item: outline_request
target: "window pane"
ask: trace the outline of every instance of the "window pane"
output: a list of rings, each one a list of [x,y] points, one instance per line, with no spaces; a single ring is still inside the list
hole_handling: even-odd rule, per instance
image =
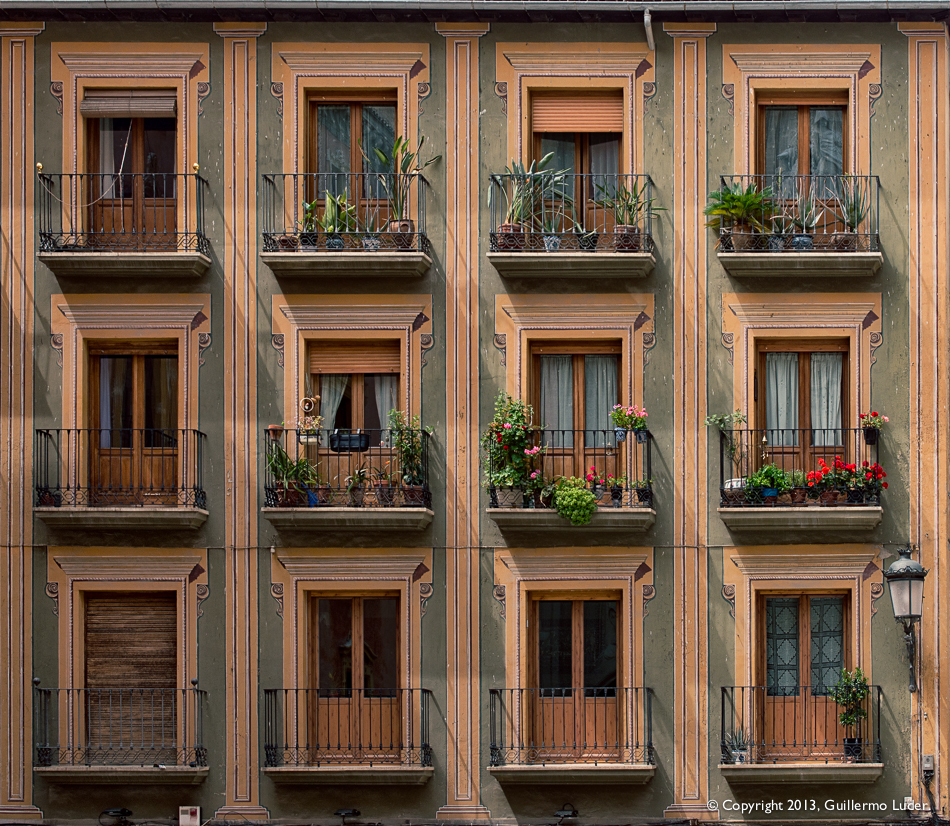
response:
[[[554,171],[575,171],[575,135],[571,133],[544,133],[541,138],[541,158],[553,151],[554,156],[545,168]]]
[[[573,447],[573,431],[574,424],[573,401],[573,380],[572,357],[568,355],[540,356],[541,373],[540,380],[541,422],[550,432],[545,440],[553,448]]]
[[[799,598],[768,598],[766,602],[766,648],[767,692],[768,696],[796,696],[799,683],[799,635],[798,630]]]
[[[132,120],[128,118],[99,118],[99,172],[103,174],[100,197],[107,199],[128,198],[132,196],[132,179],[129,177],[118,179],[111,177],[116,173],[130,172],[133,168],[131,131],[132,127]]]
[[[812,597],[810,603],[811,647],[811,684],[813,694],[827,694],[829,689],[836,684],[844,667],[843,657],[844,645],[844,596]]]
[[[812,353],[811,358],[811,424],[815,446],[833,446],[842,444],[841,432],[842,400],[842,371],[843,359],[841,353]]]
[[[840,108],[826,108],[810,107],[810,175],[843,175],[843,138],[844,110]]]
[[[177,384],[178,378],[177,356],[145,356],[144,361],[145,387],[144,398],[145,405],[144,420],[146,428],[173,431],[177,428],[178,406]],[[166,438],[174,438],[174,432],[165,434]],[[162,442],[155,442],[156,446]]]
[[[364,379],[364,395],[363,428],[369,430],[382,430],[388,428],[389,416],[390,411],[397,408],[398,378],[397,374],[365,374]]]
[[[585,447],[603,447],[608,444],[613,445],[613,430],[610,424],[609,413],[618,400],[617,378],[618,374],[618,357],[614,355],[591,355],[584,358],[585,408]]]
[[[540,689],[563,689],[572,687],[572,603],[568,601],[540,601],[538,605],[538,636],[539,642],[538,675]]]
[[[395,696],[395,690],[398,686],[398,598],[394,597],[363,599],[363,689],[373,690],[374,696]]]
[[[765,163],[764,174],[769,175],[781,174],[793,176],[798,174],[798,111],[796,106],[767,106],[765,110]],[[787,199],[795,196],[795,182],[793,181],[783,182],[782,193]]]
[[[164,199],[171,199],[175,197],[175,178],[166,174],[175,172],[176,122],[174,118],[146,118],[144,122],[144,157],[143,170],[146,174],[144,178],[144,196]]]
[[[766,353],[766,423],[768,444],[789,446],[798,444],[799,410],[799,386],[798,353]]]
[[[323,418],[323,427],[332,429],[337,428],[350,428],[352,424],[352,405],[350,379],[349,374],[321,374],[319,383],[320,391],[320,414]]]
[[[133,425],[133,360],[132,356],[108,357],[102,356],[99,361],[100,374],[99,409],[100,447],[131,447],[131,429]]]
[[[387,166],[379,159],[374,150],[378,147],[386,156],[391,158],[396,136],[396,107],[392,105],[362,105],[362,145],[364,157],[362,171],[373,173],[382,173],[387,171]],[[387,188],[384,184],[385,179],[372,175],[366,181],[365,190],[367,197],[386,199]]]
[[[616,133],[591,133],[589,137],[589,170],[592,176],[588,197],[604,197],[600,193],[612,193],[616,191],[616,177],[619,171],[620,143],[621,136]]]
[[[348,599],[318,599],[318,614],[318,688],[325,690],[348,690],[352,688],[352,601]]]
[[[351,153],[350,105],[319,105],[317,109],[317,146],[318,166],[317,173],[337,173],[341,176],[327,182],[327,187],[332,194],[338,195],[346,190],[346,175],[341,173],[350,173]]]
[[[584,688],[615,688],[617,684],[617,630],[618,602],[612,601],[587,601],[583,602],[584,626],[583,657]]]

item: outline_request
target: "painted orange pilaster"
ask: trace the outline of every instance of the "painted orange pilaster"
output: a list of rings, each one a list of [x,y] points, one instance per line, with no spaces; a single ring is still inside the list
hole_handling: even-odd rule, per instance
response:
[[[674,94],[674,232],[672,269],[674,304],[673,363],[680,374],[673,379],[674,457],[674,643],[674,803],[664,811],[668,817],[704,818],[716,815],[705,807],[708,785],[707,733],[707,671],[706,444],[706,432],[701,426],[705,414],[706,388],[706,240],[702,210],[706,197],[706,38],[716,32],[716,24],[664,24],[664,31],[673,38]]]
[[[256,40],[266,29],[266,24],[215,23],[215,32],[224,39],[224,236],[227,242],[223,251],[225,328],[225,457],[224,462],[225,494],[226,638],[228,665],[226,680],[226,788],[224,805],[215,812],[215,817],[268,817],[268,811],[259,806],[257,587],[257,509],[256,318],[256,95],[257,85]]]
[[[5,723],[0,729],[0,818],[42,817],[42,813],[32,805],[31,758],[31,657],[32,451],[32,418],[34,278],[34,150],[33,146],[34,38],[45,29],[42,23],[0,24],[0,235],[0,717]]]
[[[479,589],[478,377],[479,373],[478,226],[473,217],[479,215],[479,142],[478,138],[479,38],[488,31],[488,24],[436,24],[436,30],[446,38],[446,197],[447,247],[445,256],[447,353],[446,442],[447,470],[446,512],[447,700],[448,755],[447,760],[447,803],[436,812],[439,819],[463,820],[489,817],[489,812],[479,803],[479,659],[478,655]]]
[[[910,739],[911,791],[923,803],[919,782],[921,755],[936,755],[936,776],[932,787],[941,811],[946,813],[948,761],[950,757],[950,702],[946,674],[949,646],[945,617],[938,608],[946,605],[948,590],[946,547],[948,539],[948,411],[950,407],[947,362],[948,344],[946,299],[948,286],[948,123],[950,116],[948,97],[948,35],[944,24],[908,23],[898,25],[908,40],[909,199],[908,256],[910,435],[909,521],[911,542],[920,547],[920,562],[931,571],[925,583],[924,611],[921,624],[919,693],[910,696],[913,726]]]

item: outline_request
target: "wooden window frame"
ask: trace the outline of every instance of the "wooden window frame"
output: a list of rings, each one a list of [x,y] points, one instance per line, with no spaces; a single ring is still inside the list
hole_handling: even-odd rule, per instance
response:
[[[533,158],[538,162],[542,156],[541,144],[544,136],[552,134],[562,135],[573,134],[575,146],[573,175],[591,174],[590,163],[590,135],[616,135],[618,139],[618,165],[617,174],[621,174],[623,155],[623,132],[582,132],[578,131],[570,132],[545,132],[537,131],[532,133]]]
[[[129,169],[123,170],[129,174],[141,174],[145,172],[144,163],[145,155],[144,122],[147,118],[141,116],[128,118],[132,121],[131,137],[129,141],[127,156],[130,162]],[[84,117],[86,133],[86,143],[88,158],[88,171],[92,173],[98,173],[100,169],[101,152],[99,122],[103,117],[91,117]],[[177,161],[177,150],[179,142],[178,132],[181,128],[180,119],[176,117],[161,117],[160,119],[174,119],[176,124],[175,151],[174,157]],[[176,174],[176,170],[172,170],[169,174]]]
[[[343,92],[314,91],[307,95],[307,170],[312,173],[318,173],[318,130],[317,111],[319,105],[348,105],[350,109],[350,173],[361,172],[363,167],[359,143],[362,138],[362,106],[367,105],[392,105],[395,111],[396,134],[400,134],[399,124],[400,120],[398,97],[395,89],[378,89],[376,90],[355,90]],[[371,147],[366,151],[372,151]]]
[[[755,169],[764,175],[765,163],[765,111],[767,106],[797,106],[798,113],[798,175],[811,176],[811,158],[809,110],[813,107],[822,108],[840,108],[844,111],[842,134],[842,169],[846,172],[849,168],[849,105],[847,92],[830,90],[824,92],[818,89],[805,91],[782,91],[758,90],[756,94],[754,113],[756,128]]]

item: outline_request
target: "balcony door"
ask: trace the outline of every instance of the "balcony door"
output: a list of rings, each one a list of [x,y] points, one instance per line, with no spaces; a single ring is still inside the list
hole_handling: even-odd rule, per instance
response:
[[[88,438],[90,505],[178,505],[180,466],[178,418],[178,361],[176,344],[137,344],[90,346],[90,429]]]
[[[311,762],[363,763],[400,761],[403,728],[399,671],[399,597],[386,595],[348,596],[314,596],[310,598],[310,701],[308,705],[308,741],[316,745]]]
[[[618,702],[618,677],[621,665],[619,647],[619,599],[592,598],[586,599],[540,599],[533,602],[528,627],[535,629],[533,672],[534,690],[527,692],[528,704],[524,711],[531,732],[525,742],[536,744],[538,761],[587,762],[618,758],[624,725],[622,704]]]

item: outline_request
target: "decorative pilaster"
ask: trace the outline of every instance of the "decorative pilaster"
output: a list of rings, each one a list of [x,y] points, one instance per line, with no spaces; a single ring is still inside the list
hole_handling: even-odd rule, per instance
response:
[[[224,235],[226,242],[223,252],[225,332],[224,447],[225,509],[226,639],[228,662],[226,681],[226,788],[224,805],[216,811],[215,817],[267,818],[269,814],[259,804],[257,577],[257,485],[256,314],[256,105],[257,83],[256,40],[266,29],[266,23],[223,23],[214,25],[215,32],[224,39]]]
[[[921,756],[928,753],[936,755],[936,774],[932,786],[939,809],[946,812],[948,760],[950,756],[950,720],[946,708],[950,644],[945,622],[940,622],[940,611],[946,608],[950,572],[945,563],[948,538],[948,433],[947,412],[950,407],[950,388],[946,355],[950,344],[947,328],[948,252],[948,177],[950,150],[948,88],[948,32],[940,23],[901,23],[898,27],[908,38],[909,211],[908,238],[909,368],[909,540],[920,548],[920,562],[931,571],[925,582],[924,612],[921,623],[919,691],[910,697],[912,726],[908,741],[910,748],[910,786],[918,803],[926,802],[919,785]]]
[[[716,32],[716,24],[663,24],[674,43],[674,185],[672,265],[673,289],[673,363],[680,374],[674,377],[673,434],[674,525],[673,529],[674,565],[674,803],[664,811],[668,817],[707,818],[716,815],[705,807],[708,787],[707,732],[707,627],[706,430],[702,427],[706,403],[706,239],[702,211],[706,198],[706,38]]]
[[[46,28],[41,22],[0,24],[0,238],[0,474],[0,721],[0,818],[42,817],[42,812],[32,805],[31,679],[32,449],[34,242],[34,38]]]
[[[446,298],[447,425],[446,568],[448,646],[447,701],[448,752],[446,759],[448,777],[446,805],[438,810],[439,819],[464,820],[489,817],[489,811],[479,804],[479,702],[480,694],[478,644],[479,622],[479,585],[478,378],[479,372],[478,223],[471,218],[479,214],[478,107],[479,71],[478,38],[488,32],[488,24],[436,24],[436,30],[446,38],[446,198],[447,246],[445,258]]]

